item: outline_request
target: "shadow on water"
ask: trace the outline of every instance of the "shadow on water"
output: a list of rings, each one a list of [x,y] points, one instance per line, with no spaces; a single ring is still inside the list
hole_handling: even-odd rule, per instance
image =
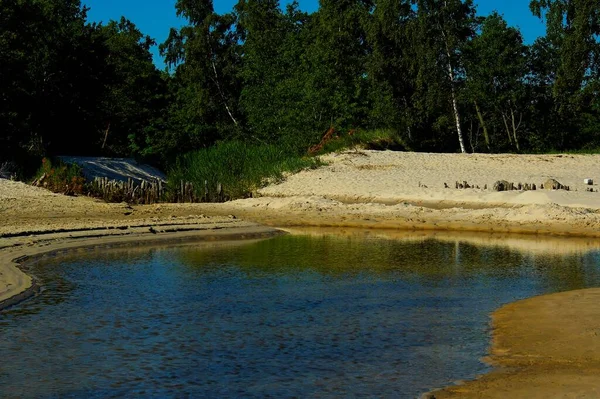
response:
[[[556,254],[557,243],[511,237],[498,241],[486,236],[423,235],[419,233],[393,233],[321,230],[245,243],[91,252],[44,260],[28,266],[45,288],[40,296],[0,315],[0,357],[0,385],[3,397],[193,397],[414,397],[426,390],[487,371],[480,361],[489,343],[489,313],[505,303],[540,294],[600,285],[599,253],[592,242],[573,241]]]

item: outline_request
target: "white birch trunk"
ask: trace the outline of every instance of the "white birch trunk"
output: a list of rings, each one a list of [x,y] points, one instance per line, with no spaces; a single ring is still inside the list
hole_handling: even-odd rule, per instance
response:
[[[453,80],[450,81],[452,86],[451,91],[453,107],[454,114],[459,142],[462,153],[466,153],[466,151],[463,136],[461,127],[460,116],[455,92]],[[451,71],[451,66],[450,69]],[[451,75],[452,77],[452,72]]]
[[[237,126],[238,124],[237,120],[234,117],[227,103],[227,101],[221,89],[219,82],[219,78],[215,63],[215,62],[211,60],[211,65],[212,63],[213,70],[215,77],[215,83],[216,85],[222,100],[222,102],[229,116],[235,125]]]
[[[222,101],[224,107],[230,118],[233,122],[235,126],[238,126],[238,123],[230,109],[228,105],[227,100],[221,88],[219,81],[219,77],[215,62],[213,57],[215,56],[211,46],[210,45],[210,38],[207,34],[207,42],[209,47],[211,60],[211,65],[213,70],[214,76],[214,82],[216,86]]]
[[[522,113],[521,115],[521,119],[518,124],[516,123],[515,119],[515,115],[513,110],[511,107],[511,117],[513,133],[514,141],[518,152],[519,150],[520,152],[520,146],[517,137],[517,132],[521,124],[522,118]]]
[[[444,42],[446,49],[447,61],[448,73],[450,81],[453,110],[460,147],[462,153],[466,153],[466,150],[463,137],[460,119],[460,115],[457,100],[455,91],[454,78],[454,73],[451,61],[451,54],[448,42],[448,39],[444,30],[443,30],[440,25],[440,29],[444,38]]]

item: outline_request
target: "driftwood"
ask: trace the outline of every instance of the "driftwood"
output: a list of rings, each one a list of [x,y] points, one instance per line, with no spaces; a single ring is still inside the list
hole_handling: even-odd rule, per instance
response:
[[[47,177],[45,173],[37,179],[32,182],[32,185],[37,187],[42,186],[44,181],[46,178]]]
[[[455,188],[458,189],[480,189],[480,187],[479,186],[474,184],[470,184],[466,181],[460,182],[456,181],[455,184]],[[444,183],[446,189],[447,188],[448,188],[446,183]]]

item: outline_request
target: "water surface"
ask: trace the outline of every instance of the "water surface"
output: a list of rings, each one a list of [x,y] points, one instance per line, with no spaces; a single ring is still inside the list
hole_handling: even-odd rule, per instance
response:
[[[43,282],[45,288],[41,295],[0,315],[0,387],[3,397],[25,398],[184,397],[225,398],[358,397],[411,398],[428,389],[475,376],[488,370],[480,360],[489,346],[489,314],[504,303],[540,294],[600,285],[599,251],[578,252],[562,255],[536,254],[495,246],[474,245],[459,241],[419,239],[410,242],[361,235],[339,236],[282,236],[257,242],[165,249],[107,251],[47,260],[32,266],[31,272]]]

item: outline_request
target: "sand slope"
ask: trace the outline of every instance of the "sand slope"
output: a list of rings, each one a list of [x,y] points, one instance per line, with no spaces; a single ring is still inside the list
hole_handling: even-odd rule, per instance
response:
[[[270,186],[260,191],[261,195],[270,197],[319,196],[349,202],[399,203],[403,201],[437,207],[441,205],[468,204],[472,206],[495,206],[541,204],[554,204],[575,207],[600,208],[600,193],[590,193],[585,191],[588,186],[583,183],[583,178],[593,178],[600,182],[600,156],[592,155],[506,155],[405,153],[386,151],[350,151],[345,153],[329,155],[322,159],[329,165],[316,170],[307,171],[291,176],[283,183]],[[499,192],[492,191],[493,184],[500,179],[516,183],[535,183],[538,187],[550,177],[571,188],[571,192],[550,190]],[[479,185],[480,189],[456,190],[455,181],[466,181],[473,186]],[[444,182],[451,188],[445,190]],[[489,190],[483,189],[486,184]]]

